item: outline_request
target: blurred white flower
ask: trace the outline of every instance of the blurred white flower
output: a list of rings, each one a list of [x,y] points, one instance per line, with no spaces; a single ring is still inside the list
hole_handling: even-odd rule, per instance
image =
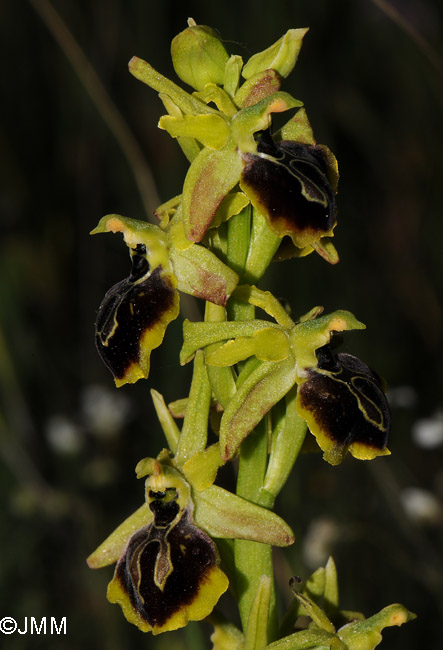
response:
[[[437,411],[432,418],[420,419],[413,424],[412,431],[412,436],[413,440],[417,446],[428,449],[433,449],[443,444],[443,411]]]
[[[394,408],[413,408],[417,403],[417,394],[415,390],[412,386],[403,385],[401,386],[392,387],[388,389],[387,396],[390,406]]]
[[[86,425],[90,431],[99,437],[112,437],[117,434],[128,419],[130,408],[130,403],[127,397],[124,395],[100,385],[90,385],[85,388],[82,395],[82,410]]]
[[[45,426],[47,439],[49,444],[54,451],[61,454],[72,455],[76,454],[82,449],[84,442],[84,438],[83,431],[80,426],[63,414],[53,414],[47,421]]]
[[[329,557],[333,552],[334,545],[339,536],[339,528],[336,522],[332,518],[324,517],[320,517],[313,520],[310,524],[303,543],[303,555],[306,565],[311,568],[316,568],[324,565]]]
[[[421,488],[411,486],[402,490],[400,496],[405,511],[411,520],[420,525],[432,525],[441,523],[443,520],[443,510],[442,505],[436,496],[429,491]]]

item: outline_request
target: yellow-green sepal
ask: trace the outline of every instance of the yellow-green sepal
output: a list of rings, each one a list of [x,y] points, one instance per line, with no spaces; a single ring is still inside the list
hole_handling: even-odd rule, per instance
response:
[[[194,517],[196,524],[205,530],[211,537],[233,539],[247,539],[275,546],[290,546],[294,541],[294,535],[291,529],[285,521],[273,512],[233,494],[218,486],[213,485],[200,492],[194,492],[194,500],[195,506]]]
[[[356,319],[354,315],[350,312],[345,310],[338,310],[330,314],[313,319],[307,320],[296,325],[292,330],[290,334],[291,346],[293,353],[297,360],[297,366],[299,370],[298,377],[300,381],[304,381],[304,369],[317,366],[317,358],[315,352],[317,349],[329,343],[333,332],[341,332],[346,330],[359,329],[365,329],[365,325]]]
[[[245,79],[249,79],[252,76],[258,73],[271,68],[275,70],[284,78],[288,76],[294,67],[298,57],[302,44],[303,38],[307,32],[308,28],[289,29],[284,35],[268,48],[261,52],[254,54],[243,67],[242,74]]]
[[[186,115],[182,118],[178,118],[170,115],[162,116],[159,121],[158,126],[159,128],[167,131],[171,137],[175,138],[182,137],[193,138],[208,148],[218,150],[223,148],[226,144],[228,140],[230,132],[228,124],[224,118],[216,114],[204,115]]]

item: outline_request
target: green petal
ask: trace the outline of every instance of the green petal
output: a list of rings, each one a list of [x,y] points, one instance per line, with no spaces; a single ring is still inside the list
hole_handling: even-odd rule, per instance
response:
[[[238,110],[230,98],[228,93],[214,83],[208,83],[202,91],[193,94],[207,104],[212,102],[217,106],[218,110],[231,118]]]
[[[228,405],[222,417],[220,428],[220,441],[222,458],[228,460],[233,457],[241,443],[268,412],[292,387],[295,383],[297,374],[296,365],[293,357],[281,362],[263,361],[249,376],[237,391]]]
[[[185,178],[182,201],[183,219],[187,238],[195,242],[201,241],[212,222],[220,205],[225,197],[239,181],[242,165],[236,149],[233,145],[229,144],[223,149],[218,151],[204,148],[192,163]]]
[[[213,537],[241,539],[246,539],[276,546],[287,546],[292,544],[294,540],[293,532],[283,519],[274,513],[237,496],[217,486],[214,485],[203,491],[193,493],[195,508],[194,516],[196,523],[205,530]]]
[[[205,146],[215,150],[222,149],[226,144],[228,140],[230,131],[227,122],[220,115],[211,115],[185,116],[181,119],[169,115],[161,117],[158,124],[159,128],[167,131],[171,137],[175,138],[180,137],[187,137],[195,139]]]
[[[211,322],[193,322],[185,320],[183,326],[183,335],[184,341],[182,349],[180,353],[180,362],[182,366],[190,361],[197,350],[218,342],[239,337],[246,336],[250,337],[256,332],[264,328],[271,327],[280,330],[279,326],[264,320]]]
[[[270,68],[274,69],[284,78],[288,76],[292,70],[297,60],[302,44],[303,37],[307,32],[309,28],[300,28],[298,29],[290,29],[279,39],[272,45],[263,51],[252,56],[245,65],[242,71],[243,78],[249,79],[251,76]]]

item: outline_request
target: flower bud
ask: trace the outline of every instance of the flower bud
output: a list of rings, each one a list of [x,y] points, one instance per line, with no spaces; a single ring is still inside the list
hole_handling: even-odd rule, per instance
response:
[[[206,84],[211,82],[220,85],[224,83],[224,72],[229,56],[216,32],[212,28],[202,25],[196,25],[193,20],[189,18],[189,27],[175,37],[171,44],[171,52],[174,69],[180,79],[199,91],[203,90]]]

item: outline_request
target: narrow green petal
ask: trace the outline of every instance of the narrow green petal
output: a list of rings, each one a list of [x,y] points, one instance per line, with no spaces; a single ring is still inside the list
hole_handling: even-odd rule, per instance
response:
[[[183,333],[184,341],[182,349],[180,353],[180,363],[183,365],[190,361],[197,350],[205,347],[211,344],[241,336],[251,336],[256,332],[265,327],[273,327],[279,330],[279,326],[263,320],[244,321],[206,322],[193,322],[185,320],[183,326]]]
[[[148,505],[145,503],[131,515],[111,533],[108,537],[87,559],[87,563],[89,567],[94,569],[103,567],[116,562],[119,558],[130,537],[138,530],[149,524],[153,519],[153,515]]]
[[[198,242],[202,240],[224,198],[234,187],[239,181],[242,167],[242,163],[235,146],[229,144],[220,151],[204,148],[192,163],[185,178],[182,201],[183,217],[186,235],[191,241]]]
[[[296,366],[293,357],[281,362],[264,361],[246,380],[237,391],[224,412],[220,427],[220,441],[222,458],[228,460],[232,458],[241,443],[274,405],[292,388],[296,380]]]
[[[214,537],[241,539],[247,539],[275,546],[287,546],[292,544],[294,540],[293,532],[283,519],[274,513],[237,496],[217,486],[214,485],[201,492],[195,492],[193,496],[195,505],[194,515],[196,523]]]
[[[242,360],[244,360],[250,356],[255,355],[258,359],[268,361],[280,361],[286,359],[289,354],[289,343],[287,334],[274,326],[261,329],[248,338],[244,337],[239,337],[222,345],[212,353],[207,355],[206,360],[209,365],[223,366],[235,364]]]
[[[208,83],[202,91],[193,94],[207,104],[212,102],[217,106],[218,110],[226,115],[226,116],[231,117],[237,112],[237,108],[230,98],[227,92],[214,83]]]
[[[294,326],[294,322],[278,300],[270,291],[263,291],[252,285],[241,285],[236,288],[234,297],[249,303],[263,310],[269,315],[274,318],[279,325],[286,329],[290,329]]]
[[[227,122],[219,115],[214,115],[185,116],[180,119],[169,115],[161,117],[158,124],[159,128],[167,131],[171,137],[175,138],[180,137],[187,137],[194,138],[205,146],[215,150],[222,149],[226,144],[228,140],[230,131]]]

